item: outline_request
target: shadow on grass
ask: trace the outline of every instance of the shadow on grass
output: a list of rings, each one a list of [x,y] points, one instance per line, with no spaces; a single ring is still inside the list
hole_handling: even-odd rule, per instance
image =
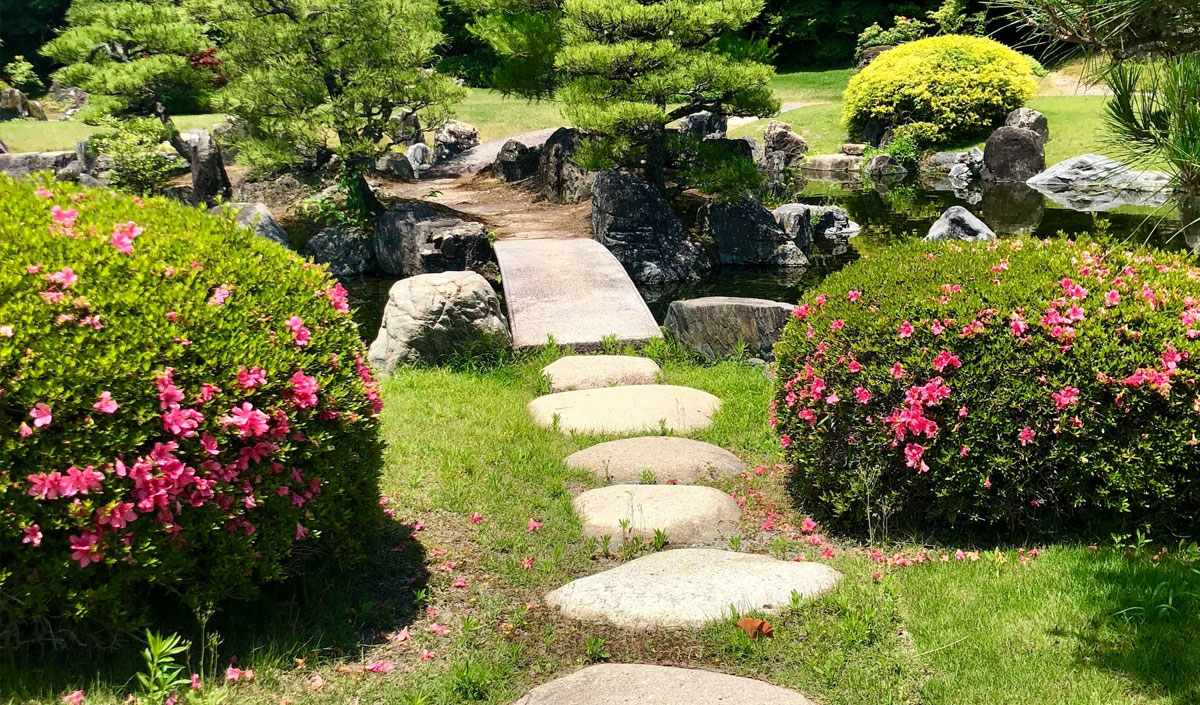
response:
[[[1096,613],[1087,625],[1073,636],[1079,642],[1078,659],[1085,666],[1107,670],[1171,698],[1171,702],[1200,704],[1200,650],[1197,646],[1197,636],[1200,632],[1200,551],[1193,547],[1154,561],[1147,555],[1138,554],[1118,563],[1109,563],[1099,571],[1090,571],[1081,565],[1079,579],[1093,581],[1099,589]]]
[[[385,639],[382,634],[413,622],[429,577],[425,564],[426,551],[406,526],[390,523],[379,532],[373,552],[353,569],[337,569],[328,555],[316,554],[306,557],[294,567],[295,575],[282,583],[266,586],[254,599],[226,602],[218,607],[203,629],[198,614],[175,596],[148,593],[146,611],[155,631],[165,634],[175,632],[192,643],[186,659],[189,672],[199,670],[203,642],[211,645],[204,664],[204,677],[220,679],[229,664],[251,669],[292,664],[292,659],[306,658],[310,663],[327,659],[356,658],[362,648]],[[45,701],[79,688],[101,693],[122,694],[135,688],[143,663],[140,652],[144,645],[142,632],[115,639],[113,649],[97,649],[94,645],[53,650],[33,647],[17,652],[0,652],[0,702]]]

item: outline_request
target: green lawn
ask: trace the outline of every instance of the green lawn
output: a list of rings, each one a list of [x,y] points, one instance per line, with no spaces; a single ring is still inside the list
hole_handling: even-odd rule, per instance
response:
[[[644,634],[565,620],[540,603],[546,590],[636,556],[633,551],[607,554],[600,543],[582,540],[569,497],[598,481],[562,465],[565,455],[602,439],[541,430],[532,423],[523,406],[546,389],[538,370],[556,355],[546,352],[485,369],[402,368],[384,382],[383,431],[388,443],[382,487],[400,524],[425,523],[414,542],[388,540],[370,565],[356,575],[318,576],[217,616],[209,626],[221,636],[219,667],[208,675],[212,690],[231,654],[257,673],[254,682],[225,687],[230,702],[278,705],[285,696],[298,705],[348,702],[447,705],[476,702],[506,705],[529,688],[587,663],[589,638],[612,662],[649,662],[714,669],[760,678],[804,692],[824,705],[1105,704],[1183,705],[1200,699],[1200,652],[1193,647],[1200,621],[1200,555],[1149,559],[1154,546],[1130,554],[1104,547],[1047,546],[1026,566],[1010,546],[1003,562],[984,545],[982,559],[885,567],[863,557],[867,547],[852,539],[824,535],[846,580],[833,593],[770,617],[777,638],[751,641],[728,619],[698,631],[680,629]],[[705,388],[725,400],[713,427],[694,436],[727,447],[764,472],[720,481],[715,486],[747,498],[740,550],[822,561],[819,548],[759,528],[768,509],[794,523],[804,515],[788,503],[783,472],[769,470],[779,457],[764,419],[771,385],[758,368],[734,361],[698,366],[656,347],[667,382]],[[137,656],[132,648],[95,657],[0,659],[0,702],[51,704],[73,689],[86,688],[89,704],[117,705],[132,691]],[[914,557],[922,546],[881,545],[883,552]],[[391,673],[362,673],[364,663],[391,662]],[[935,556],[952,553],[958,546],[925,546]],[[387,638],[406,626],[412,638],[402,642]],[[458,575],[467,579],[466,590],[451,587]],[[444,635],[430,633],[434,624],[449,627]],[[543,523],[535,532],[527,529],[530,518]],[[421,662],[423,649],[437,655]],[[316,674],[325,684],[313,691]]]
[[[102,129],[74,121],[56,121],[15,120],[7,122],[0,122],[0,140],[4,141],[13,152],[73,150],[77,142]],[[175,125],[181,130],[200,128],[209,128],[221,121],[224,116],[217,114],[182,115],[174,118]]]

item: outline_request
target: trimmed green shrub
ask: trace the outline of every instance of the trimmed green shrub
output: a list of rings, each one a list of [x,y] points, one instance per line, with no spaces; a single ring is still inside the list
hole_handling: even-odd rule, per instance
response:
[[[343,290],[324,270],[224,219],[159,198],[146,200],[47,181],[37,184],[0,177],[0,531],[0,637],[8,641],[38,638],[26,625],[68,620],[119,629],[136,628],[148,594],[170,591],[197,605],[252,593],[258,584],[283,578],[293,555],[327,550],[340,559],[353,560],[380,519],[377,483],[382,461],[376,419],[380,401]]]
[[[910,123],[929,123],[937,127],[937,140],[944,142],[979,134],[1002,122],[1006,115],[1033,95],[1035,85],[1029,63],[1022,55],[992,40],[958,35],[947,35],[909,42],[884,53],[852,78],[844,94],[843,119],[852,135],[862,135],[870,125],[880,130]]]
[[[4,74],[11,85],[30,97],[39,97],[44,91],[44,85],[31,64],[22,56],[16,56],[13,61],[4,66]]]
[[[940,529],[1011,535],[1057,531],[1103,535],[1149,525],[1159,531],[1194,536],[1200,523],[1200,397],[1197,391],[1200,324],[1200,269],[1183,256],[1082,242],[1018,240],[958,245],[916,241],[896,246],[831,276],[804,298],[775,348],[780,384],[770,414],[794,471],[791,488],[803,508],[826,521],[856,531],[899,524],[925,533]]]

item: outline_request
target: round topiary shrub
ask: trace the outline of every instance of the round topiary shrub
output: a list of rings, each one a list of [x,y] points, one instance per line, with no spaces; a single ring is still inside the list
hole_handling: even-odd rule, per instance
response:
[[[802,300],[775,349],[781,385],[771,406],[771,419],[794,471],[791,488],[804,509],[853,531],[899,524],[924,532],[949,528],[995,534],[1060,531],[1103,535],[1149,525],[1160,531],[1195,536],[1200,520],[1200,392],[1196,387],[1200,329],[1200,269],[1183,256],[1085,243],[1018,239],[965,245],[912,242],[865,259],[828,278]]]
[[[256,585],[283,577],[290,556],[326,548],[342,558],[361,554],[361,541],[380,520],[377,483],[382,461],[376,419],[380,401],[343,290],[325,271],[228,220],[161,199],[141,199],[50,182],[30,183],[0,177],[0,537],[0,636],[10,641],[38,638],[31,625],[64,618],[134,626],[147,594],[161,588],[204,602],[252,593]]]
[[[851,79],[844,93],[844,120],[852,135],[862,135],[912,123],[928,123],[935,127],[940,141],[953,140],[982,132],[1002,122],[1008,113],[1024,104],[1033,94],[1035,87],[1031,66],[1023,55],[990,39],[956,35],[947,35],[910,42],[885,52]]]

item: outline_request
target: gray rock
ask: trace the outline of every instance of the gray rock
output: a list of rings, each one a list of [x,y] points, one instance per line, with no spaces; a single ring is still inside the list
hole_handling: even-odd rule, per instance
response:
[[[859,55],[856,64],[856,69],[860,71],[886,51],[894,48],[894,45],[880,45],[867,48]]]
[[[683,485],[695,484],[698,480],[732,476],[745,471],[746,465],[734,455],[723,448],[696,440],[671,436],[644,436],[600,443],[570,455],[564,461],[568,467],[590,471],[603,480],[617,484],[628,484],[640,482],[645,471],[652,473],[657,483],[676,482]]]
[[[409,181],[417,179],[416,172],[406,153],[389,152],[376,160],[374,167],[377,172],[389,174],[399,179]]]
[[[474,126],[454,120],[449,120],[435,131],[434,140],[434,161],[439,162],[466,151],[480,144],[478,130]]]
[[[840,154],[820,155],[806,159],[801,166],[803,172],[816,178],[835,176],[845,176],[858,177],[861,172],[863,157],[851,155]]]
[[[843,243],[860,232],[860,226],[849,219],[848,213],[840,207],[815,205],[802,203],[790,203],[777,208],[772,212],[777,221],[789,235],[794,235],[807,253],[813,243],[825,242],[832,243]]]
[[[794,203],[778,207],[772,211],[777,223],[799,248],[805,252],[809,251],[813,242],[814,224],[808,204]]]
[[[769,173],[783,169],[789,169],[798,165],[803,161],[808,149],[808,145],[802,136],[793,131],[790,125],[781,121],[771,120],[763,132],[763,156],[759,163],[768,169]]]
[[[1022,107],[1014,110],[1007,115],[1005,122],[1005,126],[1027,129],[1036,133],[1041,137],[1043,144],[1050,141],[1051,137],[1049,131],[1047,118],[1040,112],[1026,107]]]
[[[74,159],[55,173],[55,179],[59,181],[70,182],[77,182],[80,176],[85,172],[83,163],[79,159]]]
[[[716,242],[720,264],[741,265],[770,265],[792,267],[808,266],[808,261],[799,242],[782,228],[769,211],[751,197],[743,195],[736,200],[728,202],[710,201],[699,212],[699,230]]]
[[[1041,172],[1045,169],[1045,158],[1043,140],[1035,131],[1017,127],[1001,127],[994,131],[985,143],[983,177],[988,180],[998,182],[1023,182]]]
[[[475,272],[463,271],[420,275],[397,281],[390,290],[378,336],[369,348],[369,360],[382,372],[391,372],[398,364],[417,362],[435,363],[454,355],[475,352],[491,352],[508,347],[510,341],[508,329],[495,292],[485,279]]]
[[[841,147],[841,153],[846,155],[855,156],[863,156],[868,146],[868,145],[860,143],[844,143]]]
[[[680,132],[704,139],[714,139],[725,138],[727,131],[727,120],[725,116],[707,111],[700,111],[686,116],[681,120],[679,128]]]
[[[242,180],[236,186],[233,200],[240,202],[261,202],[273,207],[287,207],[301,199],[311,196],[321,189],[324,185],[315,174],[298,173],[287,173],[274,177],[258,181]]]
[[[256,235],[263,237],[285,247],[290,247],[290,243],[287,233],[276,222],[269,208],[264,203],[255,203],[233,202],[212,207],[209,212],[214,215],[221,215],[232,211],[237,225],[244,229],[252,229]]]
[[[419,174],[429,169],[432,165],[434,160],[433,151],[423,143],[420,142],[410,145],[406,151],[406,155],[415,171]]]
[[[572,504],[582,523],[582,536],[595,538],[610,537],[612,545],[619,547],[635,536],[647,541],[654,538],[656,531],[664,532],[669,543],[675,546],[702,544],[732,534],[739,528],[741,512],[736,501],[726,493],[712,487],[626,484],[609,486],[586,491],[574,498]]]
[[[44,108],[40,102],[35,100],[28,100],[28,108],[29,118],[41,121],[46,121],[47,117]]]
[[[168,186],[162,189],[162,195],[166,198],[188,205],[196,205],[195,192],[193,186],[189,184],[178,184]]]
[[[801,694],[758,680],[728,675],[711,671],[642,664],[601,664],[590,666],[532,689],[512,705],[815,705]]]
[[[388,274],[410,277],[421,274],[465,270],[493,273],[495,260],[487,235],[487,230],[481,223],[446,217],[425,203],[401,203],[391,208],[377,218],[374,227],[372,241],[379,270]]]
[[[80,88],[67,85],[56,81],[51,83],[48,94],[51,100],[62,105],[67,109],[73,109],[77,110],[87,104],[88,100],[88,94]]]
[[[34,152],[16,153],[8,152],[0,154],[0,173],[5,173],[13,177],[20,177],[41,171],[49,171],[56,172],[69,164],[76,159],[75,151],[49,151],[47,152]]]
[[[546,603],[561,610],[566,617],[595,622],[609,622],[621,628],[696,627],[728,617],[731,607],[740,612],[758,611],[776,613],[791,604],[793,591],[803,599],[811,599],[832,589],[841,578],[841,573],[822,563],[784,561],[769,556],[710,549],[686,548],[653,553],[603,572],[575,580],[546,595]]]
[[[634,175],[616,171],[604,171],[597,174],[592,185],[592,228],[595,239],[609,249],[636,282],[661,283],[695,279],[700,272],[709,268],[709,260],[700,246],[689,238],[678,218],[658,191]]]
[[[591,188],[596,173],[586,171],[577,165],[572,160],[578,148],[578,134],[574,129],[564,127],[557,130],[548,138],[543,146],[538,165],[538,178],[544,195],[552,202],[566,204],[581,202],[591,197]]]
[[[39,104],[34,101],[29,101],[20,90],[14,88],[0,89],[0,121],[29,118],[41,120],[46,120],[44,112]]]
[[[867,161],[865,168],[866,173],[873,178],[880,178],[889,179],[900,178],[907,175],[908,171],[905,167],[896,162],[890,154],[877,154]]]
[[[208,129],[195,129],[183,133],[183,139],[190,145],[191,151],[190,167],[193,191],[193,204],[215,205],[219,199],[229,201],[232,195],[230,183],[223,164],[220,148]]]
[[[523,181],[536,174],[541,152],[541,147],[530,148],[518,140],[510,139],[504,143],[497,155],[494,165],[498,178],[502,181],[511,183]]]
[[[527,406],[535,422],[545,428],[555,428],[563,433],[620,434],[659,432],[664,428],[681,433],[703,429],[711,424],[712,416],[721,406],[721,400],[706,392],[688,387],[654,384],[602,388],[554,393],[534,399]]]
[[[77,182],[79,185],[90,188],[108,188],[110,184],[107,179],[99,178],[86,173],[84,173],[79,175]]]
[[[940,218],[933,224],[925,238],[926,241],[943,241],[948,240],[969,241],[993,240],[996,236],[992,230],[969,211],[961,206],[952,206],[944,212]]]
[[[415,112],[407,108],[403,108],[389,117],[389,125],[391,129],[391,138],[394,144],[406,146],[424,142],[424,133],[421,127],[419,117]]]
[[[374,273],[377,269],[375,254],[369,237],[359,232],[344,228],[327,228],[311,238],[303,250],[319,264],[327,264],[331,275],[339,278]]]
[[[671,302],[664,323],[667,333],[684,347],[708,358],[717,359],[732,356],[742,347],[749,355],[769,360],[773,358],[773,348],[795,307],[787,303],[751,298],[715,296]]]
[[[576,389],[593,389],[606,387],[645,384],[653,384],[659,381],[662,371],[653,360],[643,357],[619,355],[568,355],[544,367],[540,372],[548,380],[551,393]]]
[[[1159,172],[1134,170],[1120,162],[1096,154],[1086,154],[1060,162],[1043,172],[1028,179],[1026,183],[1060,205],[1077,210],[1106,211],[1125,205],[1163,206],[1171,199],[1173,191],[1170,175]]]

